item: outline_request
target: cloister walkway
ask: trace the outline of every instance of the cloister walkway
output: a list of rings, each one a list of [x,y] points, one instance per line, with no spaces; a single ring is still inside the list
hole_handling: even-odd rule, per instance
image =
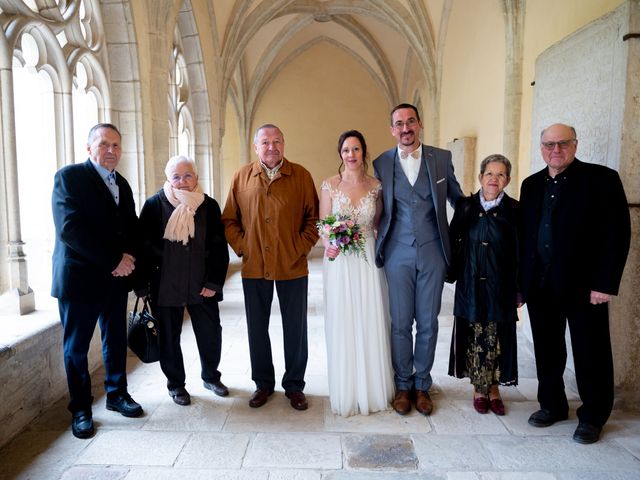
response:
[[[445,287],[432,394],[435,404],[434,414],[427,418],[414,411],[404,418],[391,411],[347,418],[335,417],[329,409],[322,304],[322,266],[319,257],[311,261],[309,308],[309,357],[306,392],[311,406],[306,412],[293,411],[279,386],[266,405],[258,409],[250,409],[247,401],[254,388],[250,375],[248,351],[240,275],[236,267],[229,277],[221,310],[223,329],[223,356],[220,368],[231,395],[221,399],[202,387],[199,377],[199,363],[192,328],[186,321],[182,340],[187,370],[187,387],[193,398],[189,407],[175,406],[166,392],[165,381],[158,364],[144,365],[133,356],[128,357],[130,392],[146,411],[142,418],[130,419],[105,409],[101,369],[93,375],[96,436],[89,440],[79,440],[72,436],[63,397],[0,451],[0,479],[95,479],[158,480],[162,479],[297,480],[405,479],[416,480],[636,480],[640,478],[640,415],[615,409],[599,443],[586,446],[573,443],[571,436],[576,426],[575,409],[578,403],[571,373],[566,374],[572,409],[569,419],[546,429],[536,429],[527,424],[528,415],[537,408],[535,370],[530,342],[523,326],[519,326],[519,353],[520,385],[503,389],[507,416],[479,415],[473,410],[469,383],[446,376],[452,320],[452,287]],[[278,375],[283,371],[281,324],[276,299],[273,309],[271,336]]]

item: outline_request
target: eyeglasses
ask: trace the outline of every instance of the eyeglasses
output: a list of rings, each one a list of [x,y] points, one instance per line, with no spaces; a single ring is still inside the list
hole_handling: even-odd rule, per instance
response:
[[[486,172],[482,174],[483,178],[489,179],[490,180],[494,178],[496,178],[500,181],[502,181],[506,180],[507,176],[506,174],[500,173],[496,174],[492,172]]]
[[[556,142],[541,142],[542,147],[547,150],[551,151],[555,150],[555,147],[558,146],[561,150],[565,150],[569,148],[571,145],[577,141],[577,139],[566,139],[568,140],[563,140]]]
[[[418,123],[418,120],[414,118],[409,118],[406,122],[400,121],[398,121],[393,124],[393,128],[400,129],[401,129],[405,126],[406,126],[410,128],[414,126]]]
[[[107,150],[111,149],[113,151],[119,150],[121,148],[119,144],[115,143],[110,143],[102,142],[97,145],[97,147],[101,150]]]
[[[182,175],[178,175],[176,174],[172,175],[170,181],[173,183],[177,183],[181,181],[188,182],[189,182],[195,178],[195,174],[191,173],[186,173]]]

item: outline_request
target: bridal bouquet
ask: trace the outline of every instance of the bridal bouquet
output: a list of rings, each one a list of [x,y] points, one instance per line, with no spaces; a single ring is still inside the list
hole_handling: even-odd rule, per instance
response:
[[[320,235],[328,239],[331,244],[338,247],[343,254],[354,254],[357,256],[362,256],[366,262],[365,245],[365,238],[362,233],[360,225],[352,220],[349,216],[330,214],[317,222],[317,227]],[[330,257],[330,261],[336,260]]]

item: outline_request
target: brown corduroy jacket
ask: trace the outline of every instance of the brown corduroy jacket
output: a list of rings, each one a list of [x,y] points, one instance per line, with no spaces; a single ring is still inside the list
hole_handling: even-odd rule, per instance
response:
[[[243,167],[235,173],[222,217],[227,240],[238,256],[242,257],[242,277],[251,279],[290,280],[308,275],[307,254],[319,239],[316,224],[318,220],[318,198],[312,178],[308,171],[301,166],[284,159],[281,167],[271,182],[257,161]]]

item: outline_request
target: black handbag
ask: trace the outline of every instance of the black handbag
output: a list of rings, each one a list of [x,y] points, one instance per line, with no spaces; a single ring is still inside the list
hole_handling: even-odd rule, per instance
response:
[[[141,311],[138,311],[140,297],[138,297],[135,303],[134,310],[129,313],[127,342],[129,347],[138,357],[143,363],[152,363],[160,360],[159,331],[159,325],[157,321],[151,314],[149,310],[147,298],[145,296]]]

